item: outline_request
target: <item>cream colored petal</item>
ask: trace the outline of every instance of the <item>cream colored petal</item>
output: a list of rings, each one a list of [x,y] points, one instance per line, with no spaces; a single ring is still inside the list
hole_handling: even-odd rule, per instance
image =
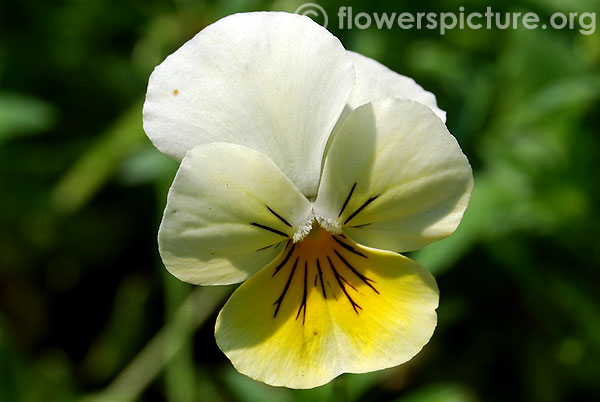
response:
[[[345,233],[361,244],[377,248],[402,252],[416,249],[450,235],[458,226],[468,202],[473,184],[471,167],[456,140],[448,131],[442,121],[426,106],[411,100],[386,99],[372,102],[356,109],[347,119],[333,142],[325,163],[321,185],[315,209],[319,215],[336,218]]]
[[[354,75],[352,61],[337,38],[307,17],[279,12],[258,12],[228,16],[207,27],[158,66],[151,75],[143,111],[145,131],[157,148],[180,161],[188,150],[198,145],[213,142],[227,142],[243,145],[261,152],[271,158],[302,193],[308,196],[316,196],[322,156],[327,139],[344,106],[354,83]]]
[[[352,111],[360,106],[375,100],[390,98],[407,99],[413,100],[428,106],[444,123],[446,119],[446,112],[439,108],[434,94],[425,90],[411,78],[395,72],[373,59],[354,52],[348,51],[354,65],[355,75],[355,84],[346,105],[329,138],[326,146],[325,155],[329,152],[330,147],[342,124]]]
[[[395,72],[373,59],[354,52],[348,52],[352,59],[355,71],[355,84],[347,102],[349,109],[346,109],[346,116],[352,110],[362,105],[375,100],[389,98],[410,99],[416,101],[425,105],[432,109],[439,118],[445,122],[447,113],[439,108],[434,94],[425,90],[411,78],[399,74]]]
[[[261,153],[242,146],[224,143],[213,143],[195,148],[187,153],[182,162],[169,193],[166,207],[158,236],[160,253],[166,268],[175,276],[184,281],[196,284],[228,284],[242,281],[273,260],[291,240],[293,234],[310,213],[311,205],[271,160]]]
[[[342,373],[363,373],[399,365],[412,358],[429,340],[436,325],[436,308],[438,304],[438,291],[433,277],[417,263],[401,255],[362,247],[343,236],[332,236],[321,229],[293,248],[289,247],[281,257],[252,277],[236,290],[219,315],[216,325],[216,337],[218,345],[240,372],[267,384],[295,388],[312,388],[326,383]]]

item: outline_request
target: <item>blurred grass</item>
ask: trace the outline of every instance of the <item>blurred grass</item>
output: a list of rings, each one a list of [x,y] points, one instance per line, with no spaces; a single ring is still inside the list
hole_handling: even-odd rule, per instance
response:
[[[168,366],[167,374],[172,371],[176,374],[181,372],[178,368],[182,358],[186,357],[180,352],[186,352],[188,342],[193,333],[211,314],[216,307],[231,293],[231,289],[226,287],[209,287],[196,289],[186,297],[178,308],[170,314],[163,329],[157,333],[154,337],[124,369],[106,389],[97,395],[86,397],[81,401],[90,402],[125,402],[138,400],[139,396],[155,377]],[[168,377],[167,380],[174,381],[177,389],[171,389],[173,400],[183,401],[190,396],[185,376],[189,376],[194,368],[184,372],[184,377]]]
[[[238,374],[215,346],[212,328],[216,312],[229,289],[212,288],[192,290],[166,273],[157,254],[156,231],[176,164],[153,149],[141,128],[141,101],[151,69],[197,31],[226,14],[261,9],[294,11],[301,1],[166,1],[68,0],[63,2],[27,1],[0,4],[0,322],[0,401],[154,400],[181,401],[457,401],[590,401],[600,399],[600,243],[600,165],[600,33],[587,36],[568,30],[452,30],[443,36],[427,30],[339,30],[334,21],[339,6],[352,6],[355,12],[452,11],[464,3],[442,0],[420,5],[404,2],[353,0],[352,4],[329,1],[320,2],[330,16],[330,28],[349,49],[361,52],[412,78],[437,95],[440,106],[448,111],[448,126],[473,164],[476,183],[469,208],[456,234],[411,255],[435,273],[441,292],[438,330],[423,352],[405,366],[366,375],[344,375],[319,389],[298,391],[269,387]],[[547,20],[554,11],[599,12],[600,5],[595,1],[511,0],[493,5],[499,11],[535,11]],[[469,9],[483,10],[488,4],[472,1],[463,4]]]
[[[134,152],[137,146],[145,141],[145,136],[142,127],[140,126],[142,102],[138,102],[116,120],[114,124],[105,131],[97,142],[88,148],[59,181],[51,196],[51,201],[54,208],[62,213],[73,213],[84,205],[115,172],[126,158]]]

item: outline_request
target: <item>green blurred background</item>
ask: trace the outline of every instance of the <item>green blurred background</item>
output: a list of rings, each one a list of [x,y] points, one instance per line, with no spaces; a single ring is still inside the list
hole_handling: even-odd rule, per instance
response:
[[[438,327],[430,343],[414,360],[400,367],[365,375],[344,375],[318,390],[298,391],[268,387],[236,373],[214,342],[213,327],[216,314],[232,288],[197,288],[180,282],[166,272],[157,253],[157,228],[177,164],[154,149],[141,129],[141,108],[149,74],[154,66],[205,26],[230,13],[257,10],[294,11],[303,1],[95,0],[1,0],[0,15],[0,401],[184,401],[393,401],[397,402],[548,401],[600,401],[600,182],[600,34],[583,35],[576,30],[452,30],[442,36],[436,30],[367,29],[339,30],[336,19],[339,6],[352,6],[354,12],[457,11],[459,6],[482,13],[489,4],[497,11],[534,11],[545,21],[555,12],[599,12],[597,0],[511,0],[496,2],[441,0],[418,5],[408,2],[354,0],[320,3],[330,15],[329,28],[347,48],[373,57],[396,71],[412,77],[437,96],[439,105],[448,112],[448,125],[472,163],[476,182],[471,204],[458,231],[453,236],[411,255],[435,273],[441,292]]]

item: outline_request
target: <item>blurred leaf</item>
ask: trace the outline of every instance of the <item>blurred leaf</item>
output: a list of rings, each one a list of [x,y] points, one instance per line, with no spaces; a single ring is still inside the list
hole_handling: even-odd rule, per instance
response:
[[[214,402],[222,402],[229,401],[228,395],[224,392],[222,384],[214,380],[214,368],[208,365],[198,365],[197,368],[196,378],[197,380],[196,395],[201,396],[195,400],[201,401],[199,400]]]
[[[254,380],[236,371],[232,366],[228,366],[222,376],[223,380],[227,385],[228,390],[235,396],[235,400],[242,402],[289,402],[293,401],[292,395],[292,391],[286,388],[274,387],[265,384]]]
[[[512,127],[526,124],[553,117],[555,113],[564,111],[571,108],[575,108],[583,112],[587,110],[594,105],[594,101],[600,98],[600,75],[579,75],[577,76],[553,81],[537,90],[530,98],[524,102],[529,106],[525,109],[519,104],[515,104],[511,111],[503,115],[503,124]]]
[[[532,4],[541,7],[549,13],[554,13],[560,11],[564,13],[577,12],[598,12],[600,9],[597,2],[594,0],[570,0],[569,2],[565,2],[560,0],[527,0],[527,2]]]
[[[52,105],[40,99],[27,95],[12,93],[0,92],[0,145],[5,142],[17,137],[38,134],[43,131],[50,129],[56,120],[57,111]]]
[[[192,402],[197,399],[195,394],[196,386],[196,382],[194,364],[193,341],[194,332],[193,321],[189,320],[188,322],[182,321],[181,325],[169,327],[169,331],[167,331],[167,344],[174,345],[178,345],[178,339],[182,343],[166,366],[164,372],[165,393],[168,401],[175,402]],[[166,310],[165,319],[168,323],[176,317],[178,307],[183,303],[193,289],[189,284],[180,281],[171,275],[168,271],[163,269],[162,272],[165,295],[165,306]]]
[[[119,286],[114,302],[112,315],[106,327],[91,344],[88,352],[83,362],[83,371],[97,382],[106,381],[116,374],[117,368],[123,366],[130,357],[130,351],[137,349],[141,336],[140,332],[144,329],[144,306],[147,301],[149,289],[143,278],[132,276],[124,278]]]
[[[171,182],[178,167],[178,162],[160,152],[152,145],[148,144],[149,145],[136,148],[134,152],[124,161],[118,174],[118,178],[123,184],[130,185],[137,185],[150,182],[155,182],[162,178],[166,178]]]
[[[379,383],[385,371],[377,371],[363,374],[345,374],[347,400],[348,402],[360,400],[360,398],[366,394],[368,390],[374,388],[375,385]]]
[[[18,348],[19,344],[11,335],[9,331],[10,327],[2,314],[0,312],[0,401],[37,402],[42,400],[49,402],[62,402],[75,400],[75,385],[73,381],[73,368],[68,357],[63,351],[51,348],[30,361],[30,356],[24,356]]]
[[[190,334],[197,330],[231,292],[232,286],[198,287],[187,297],[174,314],[172,319],[158,332],[109,386],[99,393],[87,396],[82,401],[89,402],[124,402],[135,401],[144,390],[177,354],[185,344]]]
[[[471,77],[469,73],[471,69],[468,58],[463,54],[455,49],[447,43],[426,39],[421,39],[413,42],[407,50],[406,58],[410,66],[415,70],[434,77],[450,92],[458,90],[471,92]]]
[[[437,383],[423,386],[416,390],[411,392],[405,396],[395,399],[394,402],[474,402],[478,400],[469,389],[459,384],[451,383]]]
[[[497,219],[500,212],[498,205],[504,197],[498,197],[501,191],[490,178],[480,174],[475,179],[475,184],[469,205],[457,230],[447,238],[429,245],[411,254],[413,258],[433,273],[439,274],[452,267],[464,254],[468,252],[471,246],[491,233],[494,228],[494,223]]]
[[[53,206],[62,213],[73,213],[84,205],[118,169],[125,158],[132,153],[137,145],[142,143],[146,137],[142,128],[142,107],[140,103],[136,103],[103,133],[95,144],[77,160],[73,167],[66,173],[56,186],[52,195]]]
[[[343,376],[334,379],[334,380],[322,386],[311,389],[301,390],[293,390],[293,397],[294,401],[299,402],[328,401],[336,401],[342,399],[344,395],[340,395],[339,388],[344,388],[339,386],[339,382],[343,380]]]

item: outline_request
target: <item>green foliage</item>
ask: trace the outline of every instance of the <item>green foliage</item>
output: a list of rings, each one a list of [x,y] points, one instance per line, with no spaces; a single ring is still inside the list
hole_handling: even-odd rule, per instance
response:
[[[28,96],[12,93],[0,93],[0,145],[5,142],[15,137],[36,134],[49,129],[54,122],[56,112],[52,106],[41,100]]]
[[[238,374],[214,344],[212,324],[229,288],[196,289],[178,282],[164,271],[157,252],[156,232],[176,163],[158,153],[144,136],[141,124],[141,101],[151,69],[196,32],[226,14],[259,9],[294,11],[302,2],[296,0],[172,1],[69,0],[60,2],[29,0],[0,5],[0,268],[0,401],[87,401],[360,401],[393,400],[398,402],[549,401],[600,400],[600,302],[596,296],[600,291],[600,180],[600,34],[583,35],[574,30],[450,30],[442,37],[437,31],[392,29],[342,30],[334,25],[339,6],[352,6],[355,12],[454,11],[463,3],[445,0],[416,7],[414,3],[358,0],[320,3],[330,15],[330,28],[348,48],[374,57],[394,70],[412,77],[437,95],[439,105],[448,112],[448,126],[473,164],[476,186],[462,224],[454,235],[411,255],[435,273],[441,292],[438,330],[418,358],[401,367],[365,375],[344,375],[319,389],[299,391],[268,387]],[[494,6],[500,11],[535,11],[545,20],[555,11],[599,12],[597,1],[510,0]],[[465,8],[484,12],[486,5],[468,1]]]

